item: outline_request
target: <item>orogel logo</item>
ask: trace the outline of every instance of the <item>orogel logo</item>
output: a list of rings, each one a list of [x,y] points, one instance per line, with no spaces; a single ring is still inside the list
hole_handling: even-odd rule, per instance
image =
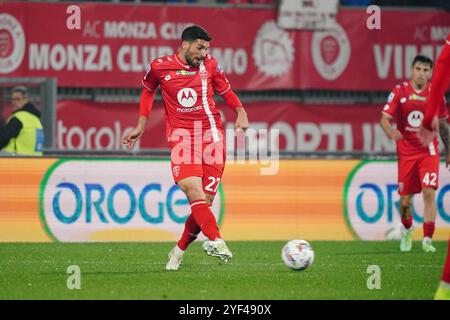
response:
[[[344,191],[344,212],[347,224],[356,238],[367,240],[383,240],[393,238],[392,233],[401,223],[400,217],[399,204],[400,197],[398,194],[397,171],[397,161],[363,161],[356,167],[348,177]],[[450,176],[445,168],[445,164],[441,163],[440,172],[440,188],[436,191],[437,211],[436,226],[439,228],[450,228]],[[424,207],[421,193],[414,196],[412,210],[414,223],[419,224],[423,223],[423,213]]]
[[[186,196],[172,180],[170,161],[162,160],[60,160],[46,174],[42,183],[40,200],[41,215],[47,234],[56,241],[71,242],[98,241],[163,241],[174,240],[181,235],[186,219],[191,211]],[[220,187],[212,209],[219,224],[223,214],[222,191]]]

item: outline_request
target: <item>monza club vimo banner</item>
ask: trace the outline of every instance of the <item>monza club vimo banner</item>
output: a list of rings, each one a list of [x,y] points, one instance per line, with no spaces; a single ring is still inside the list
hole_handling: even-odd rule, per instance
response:
[[[69,9],[70,3],[0,2],[0,77],[57,77],[59,86],[76,87],[140,87],[141,79],[150,61],[155,58],[176,52],[180,44],[180,34],[187,25],[198,24],[206,28],[213,38],[210,52],[223,67],[235,89],[246,90],[322,88],[327,89],[370,90],[389,90],[399,81],[410,75],[410,65],[413,58],[419,52],[426,54],[434,59],[438,54],[450,29],[450,13],[443,11],[405,11],[382,8],[381,29],[368,30],[366,8],[350,9],[340,8],[333,29],[324,31],[306,31],[284,30],[277,26],[277,10],[263,9],[147,5],[143,4],[121,4],[77,3],[77,10]],[[79,28],[74,21],[80,21]]]

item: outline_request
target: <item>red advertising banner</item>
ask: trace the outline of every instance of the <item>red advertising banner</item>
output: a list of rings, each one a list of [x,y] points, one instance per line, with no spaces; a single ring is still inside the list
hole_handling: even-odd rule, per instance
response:
[[[399,10],[381,9],[380,29],[369,30],[366,25],[369,14],[365,13],[365,8],[349,10],[339,10],[335,31],[313,32],[299,32],[299,43],[305,44],[305,49],[299,51],[299,88],[314,88],[348,90],[390,90],[397,84],[407,78],[411,78],[412,61],[418,53],[424,54],[435,60],[439,54],[445,42],[445,38],[450,31],[450,12],[440,11]]]
[[[395,145],[386,136],[379,125],[381,106],[377,105],[316,105],[282,101],[271,101],[269,102],[255,102],[246,104],[251,130],[247,133],[250,145],[258,145],[266,134],[266,130],[278,130],[280,137],[280,150],[289,151],[353,151],[372,152],[395,151]],[[57,123],[57,147],[64,150],[120,150],[120,138],[135,126],[138,115],[138,104],[120,104],[98,103],[73,100],[66,100],[58,102]],[[164,109],[161,102],[157,102],[152,110],[146,130],[137,148],[167,148],[165,137]],[[231,109],[225,105],[219,103],[218,107],[221,111],[227,138],[227,150],[234,150],[233,128],[236,117]]]
[[[180,44],[180,34],[187,25],[196,24],[204,26],[213,37],[210,53],[221,63],[235,89],[246,90],[293,89],[390,90],[395,84],[410,76],[410,65],[414,56],[420,52],[435,58],[439,52],[450,29],[450,13],[443,11],[406,11],[382,9],[380,29],[371,30],[366,26],[369,15],[364,8],[352,9],[339,9],[335,28],[331,31],[288,31],[277,27],[277,10],[263,9],[225,8],[124,4],[78,3],[75,12],[69,3],[45,3],[7,2],[0,4],[0,77],[57,77],[59,86],[72,87],[140,87],[140,82],[150,61],[155,58],[176,52]],[[79,13],[80,28],[76,29],[76,12]]]

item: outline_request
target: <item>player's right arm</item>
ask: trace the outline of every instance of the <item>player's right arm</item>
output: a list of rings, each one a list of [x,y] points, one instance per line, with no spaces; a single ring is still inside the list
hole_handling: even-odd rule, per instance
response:
[[[399,104],[400,98],[400,93],[399,86],[396,86],[389,95],[387,103],[385,105],[381,114],[380,125],[383,130],[390,139],[396,141],[401,140],[402,136],[401,132],[397,129],[391,126],[391,121],[397,110]]]
[[[131,149],[133,148],[137,140],[141,138],[141,137],[144,132],[150,112],[152,108],[153,103],[156,90],[159,84],[159,79],[157,71],[155,69],[155,61],[153,61],[148,70],[142,81],[143,88],[140,99],[140,108],[138,122],[135,128],[124,137],[122,139],[122,143],[126,148]]]

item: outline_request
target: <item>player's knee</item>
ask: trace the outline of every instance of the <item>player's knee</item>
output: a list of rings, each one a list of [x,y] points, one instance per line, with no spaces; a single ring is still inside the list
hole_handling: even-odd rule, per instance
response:
[[[423,191],[423,197],[425,202],[433,202],[435,199],[435,190],[431,188],[425,188],[421,191]]]
[[[403,212],[410,209],[411,206],[410,199],[406,198],[402,198],[400,201],[400,206],[401,212]]]
[[[400,207],[401,213],[403,214],[407,212],[411,209],[411,205],[409,204],[401,204]]]
[[[214,200],[214,195],[206,194],[205,193],[206,199],[207,204],[212,205],[212,204]]]
[[[200,189],[196,187],[191,186],[191,187],[186,188],[186,190],[184,190],[187,196],[190,201],[194,201],[200,199],[205,199],[205,195],[202,189]]]
[[[191,181],[183,181],[183,180],[178,182],[178,185],[181,190],[185,193],[189,200],[190,201],[198,200],[201,199],[205,199],[205,195],[203,191],[201,183],[198,184]]]

